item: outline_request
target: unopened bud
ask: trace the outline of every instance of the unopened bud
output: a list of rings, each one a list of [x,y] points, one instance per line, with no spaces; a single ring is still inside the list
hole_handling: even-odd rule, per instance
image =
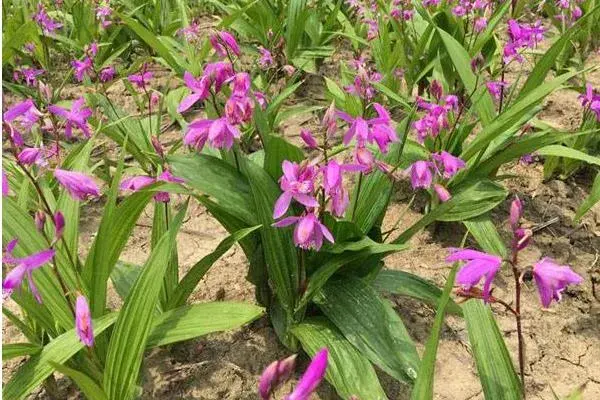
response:
[[[290,357],[272,362],[263,372],[260,378],[258,388],[259,394],[263,400],[269,400],[274,390],[280,385],[288,380],[294,369],[296,356],[295,354]]]
[[[46,216],[44,212],[40,210],[38,210],[35,214],[34,221],[35,219],[35,225],[39,232],[43,231],[46,219]]]

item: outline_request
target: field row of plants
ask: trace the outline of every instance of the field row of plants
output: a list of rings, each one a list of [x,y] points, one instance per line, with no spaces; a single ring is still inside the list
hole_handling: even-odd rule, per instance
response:
[[[447,314],[464,320],[485,399],[524,399],[525,339],[522,332],[524,275],[532,276],[541,308],[557,307],[564,289],[590,278],[546,256],[531,264],[518,256],[537,238],[533,228],[522,223],[523,202],[507,190],[507,166],[543,162],[544,176],[563,179],[600,167],[600,88],[587,81],[599,65],[589,65],[600,45],[600,5],[594,0],[497,1],[491,0],[232,0],[114,0],[35,2],[8,0],[3,2],[3,95],[2,218],[4,319],[22,333],[22,342],[3,344],[3,361],[21,356],[22,362],[2,388],[5,399],[25,399],[42,385],[51,397],[57,372],[71,380],[85,398],[119,400],[141,397],[143,359],[147,350],[243,326],[265,317],[291,356],[264,366],[256,394],[262,399],[281,398],[277,388],[294,375],[296,353],[305,353],[313,360],[285,399],[309,399],[324,377],[343,399],[387,399],[376,370],[406,384],[412,399],[432,399],[438,346]],[[417,274],[385,267],[384,257],[410,248],[412,238],[424,228],[445,222],[464,225],[463,247],[446,249],[449,273],[443,289]],[[256,303],[221,301],[195,303],[189,299],[214,263],[236,245],[247,258],[249,280],[255,289]],[[220,244],[183,273],[177,251],[178,235],[192,203],[201,205],[229,234]],[[389,299],[389,294],[412,298],[437,310],[424,350],[420,351]],[[577,130],[561,130],[538,118],[547,97],[560,90],[578,91],[582,116]],[[423,198],[425,212],[410,226],[396,220],[392,229],[383,230],[384,218],[400,187],[410,188],[410,203]],[[152,216],[150,248],[144,265],[132,266],[121,258],[144,211]],[[500,307],[513,315],[518,351],[509,353],[492,311]],[[100,205],[102,216],[91,243],[82,245],[80,232],[85,208]],[[292,140],[282,127],[289,121],[306,114],[319,122]],[[600,174],[596,173],[587,199],[577,207],[576,223],[600,200]],[[508,242],[490,215],[497,206],[510,203]],[[505,269],[515,281],[507,298],[494,296],[495,277]],[[322,98],[300,98],[299,91],[317,77]],[[120,296],[119,309],[109,306],[110,287]],[[351,56],[339,62],[340,50]]]

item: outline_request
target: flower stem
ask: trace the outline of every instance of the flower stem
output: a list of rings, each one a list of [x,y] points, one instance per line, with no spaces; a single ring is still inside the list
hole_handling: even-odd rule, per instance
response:
[[[523,394],[523,399],[525,399],[525,391],[524,368],[525,361],[524,346],[524,339],[522,331],[521,304],[521,286],[520,273],[517,262],[518,256],[518,250],[517,243],[513,243],[513,247],[511,263],[515,284],[515,306],[514,313],[516,322],[518,339],[518,349],[519,371]]]

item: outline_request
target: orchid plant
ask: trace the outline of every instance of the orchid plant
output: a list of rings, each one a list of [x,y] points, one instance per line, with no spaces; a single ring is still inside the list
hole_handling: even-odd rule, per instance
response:
[[[182,2],[114,2],[105,1],[40,3],[17,13],[17,1],[6,2],[3,64],[7,97],[2,118],[4,151],[2,167],[4,298],[17,304],[19,312],[3,306],[3,313],[28,341],[3,345],[3,358],[28,357],[2,389],[7,399],[26,399],[40,384],[53,393],[55,371],[71,379],[87,398],[118,400],[141,396],[138,380],[145,350],[244,325],[266,314],[281,343],[292,353],[306,352],[313,360],[286,400],[308,399],[325,377],[343,399],[387,398],[374,367],[411,388],[413,399],[432,399],[435,358],[445,312],[465,318],[478,369],[497,373],[480,375],[487,398],[522,398],[524,356],[520,304],[524,275],[533,274],[543,308],[560,299],[565,288],[584,279],[568,267],[546,258],[529,267],[521,264],[518,254],[531,242],[533,233],[520,225],[522,203],[513,200],[509,222],[514,239],[506,248],[489,215],[508,195],[499,170],[506,164],[545,156],[546,170],[571,173],[577,161],[599,165],[596,151],[600,99],[588,83],[581,96],[584,121],[576,133],[559,132],[536,119],[543,99],[568,82],[582,83],[587,70],[562,61],[572,54],[575,37],[591,49],[591,25],[600,13],[587,2],[560,1],[560,36],[539,21],[521,17],[522,2],[462,1],[267,1],[210,2],[223,18],[209,29]],[[385,268],[384,257],[407,248],[412,237],[423,228],[442,221],[463,223],[482,250],[453,249],[446,261],[465,265],[453,268],[443,291],[418,275]],[[257,305],[228,302],[187,304],[191,294],[215,261],[237,242],[249,262],[248,279],[255,287]],[[176,240],[190,202],[200,203],[230,235],[180,276]],[[401,319],[385,296],[389,293],[412,297],[437,309],[436,320],[422,358]],[[339,76],[322,77],[327,98],[296,105],[289,101],[328,61],[339,43],[347,43],[353,59],[339,63]],[[425,213],[408,227],[401,216],[384,232],[383,222],[396,190],[404,183],[412,189],[408,210],[419,196],[426,199]],[[151,251],[143,267],[119,260],[144,210],[152,215]],[[498,303],[514,315],[519,337],[519,380],[489,305]],[[258,382],[258,396],[269,400],[292,375],[296,355],[269,364]],[[80,245],[81,207],[103,207],[101,221],[88,249]],[[515,282],[514,302],[494,297],[493,282],[503,265],[511,269]],[[288,139],[282,123],[302,113],[317,122],[301,129],[298,141]],[[112,283],[122,300],[121,308],[108,305],[108,288]],[[136,107],[124,107],[116,93],[128,93]],[[462,306],[450,298],[456,276],[456,297],[466,301]],[[593,193],[581,209],[585,212],[598,196]],[[495,380],[505,384],[500,395]]]

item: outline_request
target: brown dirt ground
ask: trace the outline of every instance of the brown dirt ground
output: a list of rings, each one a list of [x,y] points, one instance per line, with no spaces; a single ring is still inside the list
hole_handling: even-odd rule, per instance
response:
[[[600,280],[600,207],[596,206],[578,225],[571,222],[575,209],[589,191],[592,175],[585,171],[565,181],[555,180],[543,182],[541,164],[506,166],[503,172],[517,175],[506,183],[511,192],[520,196],[525,201],[525,221],[534,226],[557,216],[560,220],[537,233],[534,242],[523,254],[524,262],[534,263],[542,254],[571,265],[585,280],[583,285],[567,289],[562,302],[548,310],[541,310],[535,287],[529,282],[525,284],[523,304],[527,362],[526,378],[528,398],[552,399],[551,387],[561,397],[583,384],[584,399],[600,399],[600,302],[592,296],[592,278]],[[209,336],[149,352],[144,361],[143,399],[256,399],[257,380],[263,368],[273,360],[289,355],[280,344],[265,317],[248,326],[231,332]],[[464,322],[457,318],[447,317],[436,363],[435,399],[446,400],[484,399],[471,353]],[[429,279],[441,286],[446,282],[448,267],[444,262],[447,247],[458,245],[464,232],[462,226],[455,224],[438,224],[418,234],[411,240],[409,250],[386,258],[386,268],[405,270]],[[212,267],[192,296],[192,302],[223,300],[254,302],[253,286],[246,281],[247,262],[240,248],[234,247]],[[226,236],[226,232],[200,205],[192,203],[178,240],[178,249],[182,273],[210,251]],[[391,297],[421,352],[428,337],[436,311],[410,299]],[[566,129],[577,127],[580,117],[576,94],[570,91],[562,91],[551,95],[542,114],[544,120]],[[149,253],[152,212],[149,207],[141,218],[120,259],[141,265]],[[402,216],[400,226],[408,226],[423,214],[419,201],[405,212],[410,194],[405,187],[397,191],[385,219],[384,230]],[[83,210],[80,242],[82,250],[89,246],[101,214],[101,205],[91,205]],[[516,353],[516,336],[513,319],[504,309],[493,307],[513,358]],[[409,399],[409,388],[379,373],[389,398]],[[496,281],[495,296],[510,300],[513,283],[510,273],[503,271]],[[297,135],[301,126],[313,126],[317,120],[312,117],[302,117],[286,123],[282,130],[292,137]],[[503,235],[508,236],[505,222],[509,203],[508,199],[493,215]],[[5,322],[3,326],[4,343],[22,340],[15,328]],[[315,398],[325,400],[338,398],[331,386],[324,382]],[[66,379],[58,379],[65,398],[78,398],[75,390]],[[7,380],[23,359],[3,363],[3,382]],[[322,96],[322,89],[310,87],[305,97]],[[112,290],[109,301],[111,307],[118,307],[121,301]],[[50,398],[42,388],[30,397],[37,400]],[[591,79],[599,87],[600,74]],[[290,383],[279,392],[284,393],[292,387]],[[307,360],[301,359],[300,372]]]

